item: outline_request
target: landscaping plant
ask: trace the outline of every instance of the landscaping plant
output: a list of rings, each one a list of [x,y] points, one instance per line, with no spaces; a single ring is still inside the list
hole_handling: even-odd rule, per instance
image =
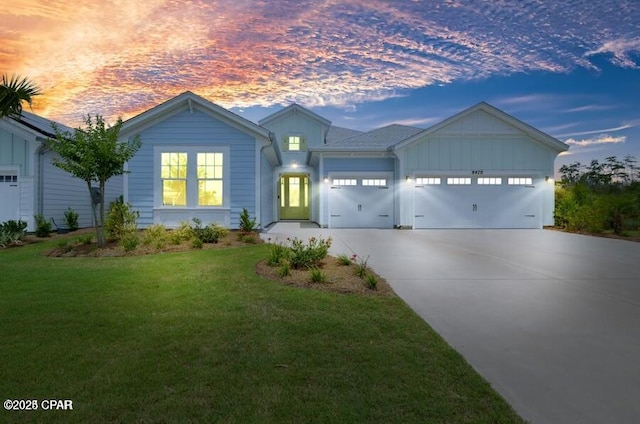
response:
[[[4,247],[15,244],[24,239],[26,233],[27,223],[21,220],[16,221],[14,220],[10,220],[0,224],[0,247]]]
[[[37,237],[49,237],[52,230],[52,222],[48,220],[41,214],[34,215],[36,227],[35,233]]]
[[[70,207],[68,207],[68,208],[64,213],[64,220],[66,224],[69,231],[74,231],[78,229],[79,227],[78,220],[80,215],[76,212]]]
[[[243,208],[239,216],[239,227],[240,231],[245,232],[251,232],[255,230],[256,226],[256,219],[255,217],[251,219],[248,210],[245,208]]]
[[[115,241],[120,241],[128,234],[137,232],[137,218],[139,217],[139,213],[133,210],[130,204],[124,202],[122,195],[118,199],[110,204],[109,211],[105,224],[106,233],[108,238]]]
[[[288,239],[291,244],[289,248],[290,250],[290,258],[291,266],[296,269],[300,269],[302,268],[309,269],[313,267],[317,267],[326,256],[331,245],[332,240],[330,237],[326,239],[311,237],[306,244],[301,240],[296,238],[292,239]]]

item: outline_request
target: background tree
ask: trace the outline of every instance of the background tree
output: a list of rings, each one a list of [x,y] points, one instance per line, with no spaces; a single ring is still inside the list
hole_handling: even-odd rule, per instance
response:
[[[21,77],[14,75],[9,78],[5,73],[2,77],[0,85],[0,118],[5,117],[20,117],[23,107],[23,103],[27,103],[31,108],[34,97],[42,94],[41,90],[32,82],[25,77]]]
[[[54,124],[55,139],[48,139],[48,146],[60,156],[52,160],[55,166],[86,182],[90,197],[93,183],[97,183],[99,188],[99,212],[93,201],[91,202],[95,225],[97,243],[102,248],[106,243],[104,228],[105,212],[104,196],[106,183],[111,177],[124,174],[124,164],[133,157],[141,145],[139,135],[125,142],[118,142],[119,132],[123,123],[120,117],[114,126],[108,128],[100,115],[95,115],[95,123],[90,114],[85,119],[86,129],[75,129],[74,133],[62,132]]]

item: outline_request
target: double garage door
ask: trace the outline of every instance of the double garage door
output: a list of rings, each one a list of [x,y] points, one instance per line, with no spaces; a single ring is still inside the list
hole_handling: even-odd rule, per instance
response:
[[[414,189],[414,228],[541,228],[541,197],[532,178],[528,177],[425,177],[416,179]]]
[[[369,175],[365,177],[339,176],[331,178],[329,190],[329,227],[334,228],[393,228],[394,195],[391,177],[384,175]]]

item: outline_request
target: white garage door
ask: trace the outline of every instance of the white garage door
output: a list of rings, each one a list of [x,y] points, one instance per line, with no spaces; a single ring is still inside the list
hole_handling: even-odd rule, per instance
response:
[[[366,177],[340,177],[332,178],[329,190],[329,228],[393,228],[393,191],[390,179],[384,176],[368,176]]]
[[[426,177],[416,179],[414,194],[414,228],[541,228],[541,198],[531,177]]]
[[[4,222],[8,220],[19,220],[19,195],[18,178],[17,173],[9,171],[9,172],[0,170],[0,222]]]

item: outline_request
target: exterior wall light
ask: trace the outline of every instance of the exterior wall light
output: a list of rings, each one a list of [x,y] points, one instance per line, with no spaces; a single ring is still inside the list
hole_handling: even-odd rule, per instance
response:
[[[323,183],[329,183],[329,178],[325,176],[323,181],[325,182]]]

